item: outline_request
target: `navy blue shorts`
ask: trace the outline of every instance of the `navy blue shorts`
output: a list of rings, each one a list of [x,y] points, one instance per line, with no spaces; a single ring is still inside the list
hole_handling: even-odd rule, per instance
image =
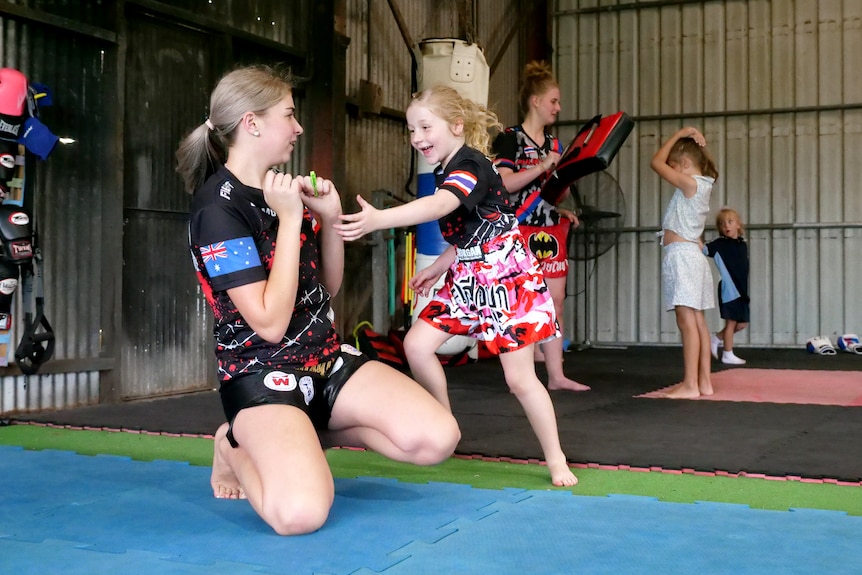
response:
[[[746,298],[741,297],[729,302],[722,302],[719,304],[720,316],[722,319],[731,320],[741,323],[749,323],[750,319],[750,310],[749,303]]]
[[[220,394],[225,415],[229,424],[227,439],[234,448],[238,446],[233,434],[233,424],[236,416],[242,409],[268,404],[291,405],[300,409],[308,415],[315,428],[321,430],[327,429],[333,406],[340,391],[344,385],[369,358],[351,346],[343,343],[340,354],[323,365],[305,369],[267,369],[251,372],[222,383],[220,387]]]

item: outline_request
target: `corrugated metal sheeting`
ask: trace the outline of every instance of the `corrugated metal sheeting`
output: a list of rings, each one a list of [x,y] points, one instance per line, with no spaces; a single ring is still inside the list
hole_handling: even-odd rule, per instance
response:
[[[739,211],[747,229],[751,264],[751,325],[736,337],[742,346],[798,346],[814,335],[862,331],[862,306],[858,306],[858,289],[862,276],[862,194],[858,193],[862,172],[862,77],[855,68],[862,53],[862,3],[857,0],[733,1],[609,2],[558,0],[555,15],[555,66],[563,94],[560,134],[565,141],[590,116],[624,110],[636,120],[635,128],[609,171],[618,178],[627,203],[625,223],[617,246],[591,264],[589,272],[591,302],[584,313],[582,266],[575,264],[569,291],[577,295],[576,338],[602,342],[655,344],[679,342],[674,316],[662,310],[660,282],[660,248],[655,235],[672,190],[653,173],[648,164],[663,140],[685,124],[702,129],[721,173],[713,193],[706,238],[715,238],[714,213],[725,204]],[[712,329],[723,325],[715,309],[706,316]]]
[[[489,83],[488,105],[497,115],[504,127],[519,123],[518,96],[521,79],[519,44],[517,31],[512,28],[521,24],[519,13],[520,0],[478,0],[477,5],[477,19],[476,36],[485,48],[485,56],[491,71]],[[505,42],[511,38],[510,43]]]
[[[58,33],[56,29],[2,17],[2,60],[4,66],[22,70],[30,81],[46,84],[53,92],[54,105],[41,107],[41,120],[56,134],[77,139],[71,146],[59,146],[46,161],[35,160],[28,175],[32,205],[44,260],[45,315],[54,329],[56,340],[53,361],[80,361],[84,371],[69,374],[1,377],[0,412],[62,406],[64,402],[89,403],[98,397],[98,377],[92,364],[102,353],[102,323],[99,311],[101,298],[100,282],[103,272],[103,246],[102,196],[119,192],[108,188],[113,167],[106,159],[105,140],[110,137],[111,121],[103,122],[107,94],[98,87],[105,79],[105,54],[108,43],[92,38]],[[21,289],[16,294],[15,319],[21,320]],[[20,321],[16,321],[11,343],[16,346],[20,338]]]
[[[58,409],[95,403],[99,396],[99,372],[79,372],[28,376],[8,376],[0,378],[0,413],[19,412]]]
[[[174,152],[181,137],[206,118],[209,94],[219,74],[241,62],[284,63],[303,71],[311,2],[293,2],[289,11],[276,1],[187,0],[167,3],[150,0],[103,1],[29,0],[1,6],[2,66],[20,69],[32,81],[52,88],[54,104],[41,110],[41,119],[54,133],[76,139],[75,144],[58,147],[46,162],[37,161],[28,176],[44,260],[46,315],[54,329],[57,344],[51,362],[36,376],[17,375],[12,367],[0,370],[0,413],[56,408],[202,389],[215,385],[209,310],[191,269],[186,241],[188,199],[174,170]],[[14,312],[19,325],[12,335],[13,346],[18,343],[21,313],[19,292]]]

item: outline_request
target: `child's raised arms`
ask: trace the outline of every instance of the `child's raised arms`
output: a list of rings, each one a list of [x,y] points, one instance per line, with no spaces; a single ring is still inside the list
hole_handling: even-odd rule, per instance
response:
[[[704,147],[706,143],[705,137],[695,127],[686,127],[681,129],[669,138],[656,153],[651,162],[651,168],[666,181],[675,187],[681,189],[686,198],[694,196],[697,190],[697,183],[694,179],[693,175],[702,175],[699,166],[694,163],[692,158],[682,155],[669,161],[674,145],[682,138],[692,138],[699,146]]]

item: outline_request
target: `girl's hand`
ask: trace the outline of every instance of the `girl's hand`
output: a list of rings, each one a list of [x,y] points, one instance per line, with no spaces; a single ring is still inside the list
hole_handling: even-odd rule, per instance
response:
[[[290,174],[278,172],[274,170],[267,170],[265,175],[262,189],[266,203],[282,220],[295,216],[301,218],[303,211],[303,204],[300,196],[301,188],[300,179],[294,177]]]
[[[563,208],[557,207],[556,209],[561,216],[569,220],[571,224],[571,227],[579,227],[580,223],[578,216],[572,211]]]
[[[685,137],[689,137],[695,140],[698,145],[702,147],[706,145],[706,141],[704,136],[702,134],[697,128],[693,127],[687,127],[682,129],[685,133]]]
[[[408,286],[417,293],[423,297],[427,297],[434,285],[442,274],[443,273],[432,270],[433,266],[429,266],[416,273],[408,282]]]
[[[357,201],[360,207],[360,211],[353,214],[341,214],[339,217],[342,223],[335,223],[334,227],[338,234],[346,241],[354,241],[369,233],[379,229],[375,224],[377,218],[380,211],[375,208],[360,196],[357,196]]]
[[[341,204],[340,197],[336,188],[331,180],[318,177],[313,179],[309,176],[303,176],[296,179],[299,180],[301,188],[301,197],[304,204],[313,212],[317,215],[321,222],[335,220],[341,215]]]
[[[558,164],[561,156],[558,152],[552,151],[542,160],[541,166],[545,172],[551,170]]]

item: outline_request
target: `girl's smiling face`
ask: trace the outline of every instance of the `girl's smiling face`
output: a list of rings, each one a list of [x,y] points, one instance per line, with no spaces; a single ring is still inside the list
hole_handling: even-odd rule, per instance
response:
[[[422,103],[414,102],[408,108],[406,112],[407,125],[410,136],[411,145],[424,156],[427,162],[432,165],[440,164],[444,166],[464,144],[463,123],[451,125],[442,118],[432,113],[430,109]]]

